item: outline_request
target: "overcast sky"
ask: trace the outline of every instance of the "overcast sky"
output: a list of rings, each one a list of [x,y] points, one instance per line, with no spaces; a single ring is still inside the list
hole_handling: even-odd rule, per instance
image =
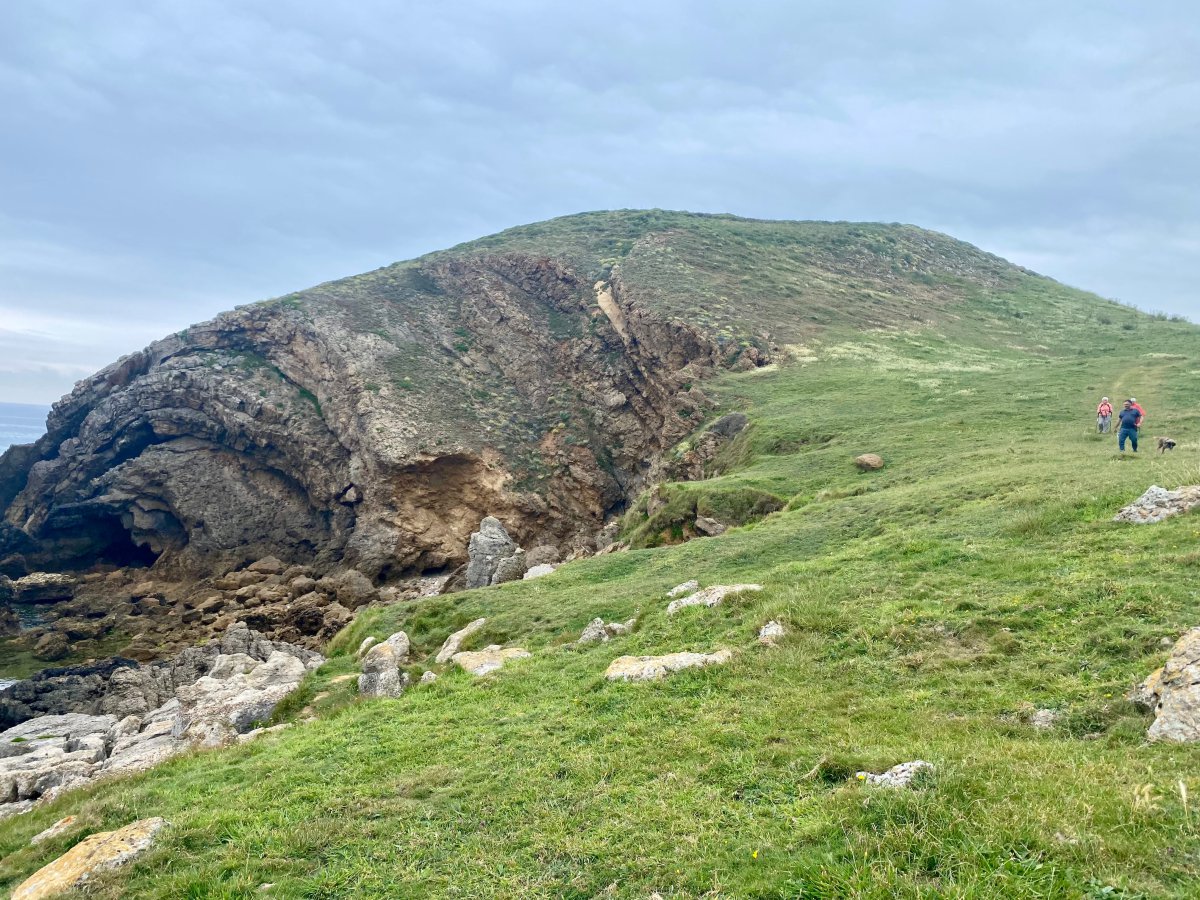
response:
[[[942,230],[1063,281],[1144,307],[1200,318],[1200,24],[1195,2],[971,2],[563,0],[357,0],[339,5],[326,0],[16,0],[0,4],[0,401],[50,402],[88,373],[166,333],[230,308],[551,216],[602,208],[657,207],[778,218],[902,221]]]

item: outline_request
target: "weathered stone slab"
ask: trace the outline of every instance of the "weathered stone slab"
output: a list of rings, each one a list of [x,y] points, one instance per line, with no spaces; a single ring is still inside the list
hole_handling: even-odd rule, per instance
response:
[[[43,900],[83,885],[95,874],[124,865],[143,853],[152,846],[155,837],[167,824],[163,818],[156,817],[137,821],[115,831],[94,834],[82,841],[65,854],[41,869],[16,888],[11,896],[11,900]]]
[[[707,654],[688,652],[680,652],[658,656],[622,656],[613,661],[605,672],[605,678],[609,680],[638,681],[658,680],[683,669],[722,664],[732,658],[732,651],[722,650]]]

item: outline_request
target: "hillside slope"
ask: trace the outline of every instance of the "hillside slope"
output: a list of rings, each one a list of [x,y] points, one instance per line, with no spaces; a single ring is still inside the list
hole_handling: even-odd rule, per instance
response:
[[[783,498],[785,509],[724,535],[580,560],[535,580],[368,609],[328,647],[332,658],[278,716],[298,725],[248,746],[179,759],[134,780],[81,790],[0,826],[0,885],[14,884],[76,840],[68,836],[30,848],[29,837],[70,812],[90,831],[160,814],[172,823],[154,850],[134,867],[102,877],[90,897],[761,897],[1192,897],[1199,872],[1200,759],[1193,747],[1145,742],[1149,718],[1123,699],[1127,689],[1163,662],[1171,642],[1200,619],[1194,592],[1199,527],[1191,515],[1144,527],[1112,523],[1113,513],[1152,483],[1174,486],[1197,479],[1200,330],[1185,323],[1159,321],[1005,267],[1005,282],[962,289],[953,302],[888,306],[892,327],[863,332],[863,304],[817,331],[772,321],[771,364],[709,379],[710,417],[738,408],[751,420],[716,478],[662,488],[672,504],[687,492],[713,504],[747,489]],[[368,633],[381,639],[403,627],[414,641],[413,674],[434,667],[441,677],[388,702],[355,697],[353,650]],[[1181,443],[1173,455],[1117,455],[1114,438],[1093,435],[1094,401],[1133,393],[1149,411],[1149,433],[1169,433]],[[733,661],[652,684],[610,684],[602,674],[616,656],[733,649]],[[483,615],[489,623],[467,646],[519,645],[533,654],[482,680],[432,662],[447,634]],[[692,577],[704,584],[757,581],[765,590],[667,616],[667,589]],[[919,758],[933,763],[936,774],[915,789],[893,792],[860,784],[853,775]],[[638,620],[632,634],[579,648],[571,643],[591,619]],[[775,650],[757,645],[758,627],[773,618],[788,631]],[[624,518],[626,534],[647,533],[648,510],[639,502]],[[851,462],[862,451],[883,454],[886,468],[861,474]],[[1036,709],[1054,711],[1050,728],[1032,725]],[[601,252],[581,239],[560,254]],[[942,285],[981,275],[929,276]],[[728,328],[746,307],[730,303]]]
[[[1029,343],[1049,321],[1094,321],[1097,302],[944,236],[907,226],[770,222],[663,212],[591,213],[534,225],[232,312],[165,339],[86,380],[54,407],[44,439],[0,456],[0,559],[19,553],[30,568],[81,568],[96,562],[149,565],[174,576],[214,575],[269,554],[326,568],[348,565],[382,581],[447,571],[464,561],[467,537],[485,514],[499,515],[524,545],[553,545],[563,555],[591,547],[593,534],[658,477],[656,459],[704,420],[711,403],[702,385],[717,372],[768,365],[829,328],[944,327],[954,333],[988,332]]]

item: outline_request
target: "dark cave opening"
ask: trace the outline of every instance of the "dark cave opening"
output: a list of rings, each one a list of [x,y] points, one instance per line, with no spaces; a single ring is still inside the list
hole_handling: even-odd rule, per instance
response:
[[[99,562],[114,565],[119,567],[148,568],[156,562],[160,554],[151,549],[148,545],[136,543],[128,530],[123,527],[119,518],[114,518],[105,533],[109,540],[97,554]]]

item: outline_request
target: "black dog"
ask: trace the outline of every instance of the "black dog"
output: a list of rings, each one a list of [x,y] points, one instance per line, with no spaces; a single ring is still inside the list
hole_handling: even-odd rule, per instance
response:
[[[1172,439],[1164,437],[1159,437],[1157,440],[1157,447],[1161,455],[1168,450],[1173,450],[1176,446],[1176,441]]]

